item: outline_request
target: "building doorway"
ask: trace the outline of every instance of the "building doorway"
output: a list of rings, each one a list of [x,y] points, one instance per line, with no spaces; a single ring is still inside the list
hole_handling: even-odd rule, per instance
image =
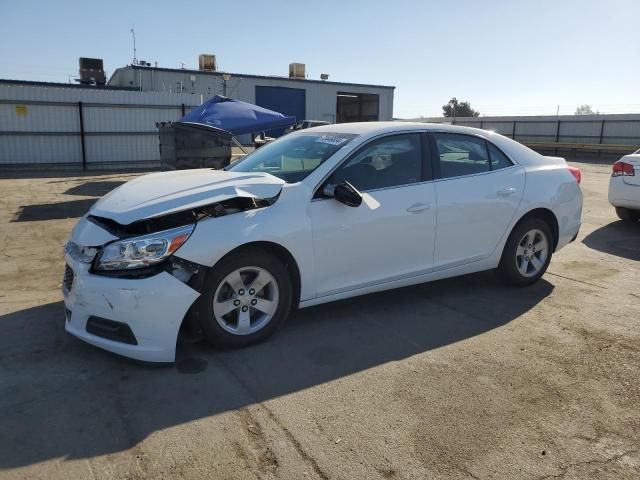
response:
[[[379,95],[375,94],[368,94],[344,92],[337,92],[336,123],[371,121],[375,121],[379,120]]]

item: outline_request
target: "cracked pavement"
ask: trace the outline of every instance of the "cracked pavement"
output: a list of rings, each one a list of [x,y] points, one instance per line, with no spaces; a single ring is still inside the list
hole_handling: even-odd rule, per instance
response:
[[[548,273],[535,286],[521,290],[504,287],[488,272],[361,297],[299,311],[278,334],[262,345],[235,351],[215,350],[201,344],[180,344],[176,365],[149,365],[123,359],[80,342],[64,332],[60,286],[63,268],[61,248],[76,220],[96,198],[135,174],[79,175],[61,173],[0,179],[0,398],[0,479],[141,479],[145,478],[286,479],[640,479],[640,225],[623,225],[606,200],[610,166],[575,163],[583,170],[584,224],[577,240],[554,256]]]

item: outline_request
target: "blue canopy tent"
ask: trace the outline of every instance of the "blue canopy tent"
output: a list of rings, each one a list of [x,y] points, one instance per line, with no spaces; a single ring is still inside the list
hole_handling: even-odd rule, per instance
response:
[[[221,96],[215,96],[186,114],[180,121],[158,124],[160,131],[160,151],[163,168],[171,169],[212,167],[221,168],[229,164],[232,155],[231,142],[238,146],[246,154],[247,152],[234,136],[288,127],[296,122],[295,118],[251,104]]]
[[[217,95],[192,110],[183,117],[179,122],[204,124],[229,133],[231,136],[259,132],[288,127],[296,122],[296,118],[279,113],[259,106]]]

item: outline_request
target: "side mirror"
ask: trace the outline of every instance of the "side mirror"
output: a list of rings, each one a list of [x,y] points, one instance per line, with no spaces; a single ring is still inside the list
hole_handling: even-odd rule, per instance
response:
[[[339,202],[351,207],[359,207],[362,202],[362,196],[360,193],[353,185],[346,181],[343,182],[335,186],[333,190],[333,198]]]

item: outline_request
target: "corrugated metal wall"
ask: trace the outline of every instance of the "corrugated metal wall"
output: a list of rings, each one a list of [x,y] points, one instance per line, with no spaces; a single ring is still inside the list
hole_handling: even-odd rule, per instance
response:
[[[594,144],[640,146],[640,114],[616,114],[614,115],[556,116],[476,117],[472,118],[464,117],[457,117],[454,124],[491,130],[524,143]],[[453,119],[445,117],[422,118],[420,121],[438,123],[451,123]]]
[[[0,166],[39,164],[65,164],[82,165],[83,161],[81,118],[84,132],[84,160],[88,168],[112,166],[121,167],[154,166],[159,165],[158,131],[155,122],[176,120],[182,117],[182,111],[201,104],[201,95],[111,90],[96,90],[84,88],[46,87],[23,85],[0,85]]]

